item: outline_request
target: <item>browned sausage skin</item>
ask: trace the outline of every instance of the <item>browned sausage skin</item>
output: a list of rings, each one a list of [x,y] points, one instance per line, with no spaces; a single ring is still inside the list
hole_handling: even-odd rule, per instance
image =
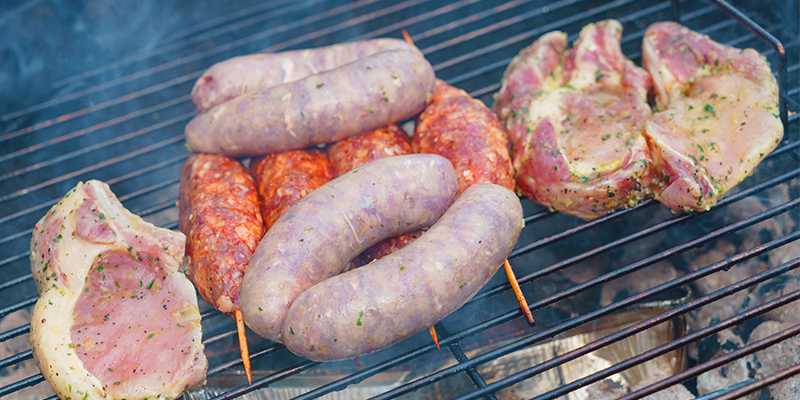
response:
[[[413,152],[437,154],[443,156],[452,162],[458,174],[460,193],[473,184],[484,182],[499,184],[513,191],[515,185],[513,167],[509,153],[508,136],[495,114],[480,101],[471,97],[466,92],[437,79],[435,85],[432,101],[418,118],[412,143]]]
[[[327,151],[331,162],[335,168],[337,176],[341,175],[373,160],[386,157],[413,153],[411,146],[411,139],[405,131],[393,124],[374,131],[344,139],[327,146]]]
[[[335,177],[334,168],[328,158],[326,152],[317,148],[306,149],[283,152],[253,159],[250,165],[251,174],[255,178],[261,199],[261,210],[267,231],[281,215],[299,200],[315,189],[331,180]]]
[[[189,156],[183,167],[180,184],[179,227],[186,236],[186,252],[183,263],[185,270],[204,300],[223,313],[231,315],[239,308],[239,295],[243,277],[251,257],[263,235],[264,230],[255,183],[243,165],[235,160],[219,155],[195,153]]]

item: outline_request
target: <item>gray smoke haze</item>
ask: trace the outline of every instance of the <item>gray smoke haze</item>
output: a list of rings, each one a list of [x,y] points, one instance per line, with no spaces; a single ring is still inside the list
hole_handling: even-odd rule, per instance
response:
[[[76,90],[75,85],[56,88],[51,83],[90,69],[102,66],[130,54],[155,47],[171,34],[189,28],[198,23],[225,13],[225,2],[198,2],[186,0],[122,0],[118,1],[100,0],[7,0],[0,3],[0,89],[0,115],[37,103],[66,91]]]

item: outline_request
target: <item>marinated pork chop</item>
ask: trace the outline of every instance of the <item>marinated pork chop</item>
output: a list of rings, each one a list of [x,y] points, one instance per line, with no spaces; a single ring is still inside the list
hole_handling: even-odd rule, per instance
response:
[[[203,350],[200,316],[194,287],[178,268],[184,252],[184,234],[153,226],[125,209],[106,185],[98,180],[77,185],[37,223],[31,244],[31,261],[34,280],[41,295],[36,305],[31,323],[31,342],[34,358],[43,375],[60,398],[121,398],[130,399],[176,398],[186,389],[201,385],[205,379],[207,363]]]
[[[675,23],[665,22],[651,25],[645,33],[643,44],[643,64],[653,77],[656,95],[657,112],[646,124],[645,134],[649,143],[658,182],[653,189],[657,200],[674,211],[704,211],[715,205],[720,197],[750,174],[759,162],[777,146],[783,136],[783,127],[779,118],[777,84],[764,57],[752,49],[740,50],[714,42],[706,36],[692,31]]]
[[[567,50],[566,33],[552,32],[545,35],[514,58],[505,73],[501,88],[493,108],[505,123],[512,141],[512,158],[516,170],[517,190],[534,201],[555,210],[587,220],[601,216],[618,208],[633,205],[648,196],[653,174],[646,141],[642,135],[643,122],[652,114],[646,100],[651,81],[646,72],[624,57],[620,49],[621,25],[614,19],[586,25],[571,50]]]

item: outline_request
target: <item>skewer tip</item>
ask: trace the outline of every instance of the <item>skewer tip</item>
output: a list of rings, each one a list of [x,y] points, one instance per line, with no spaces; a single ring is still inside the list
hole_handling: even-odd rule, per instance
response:
[[[438,337],[435,330],[435,327],[432,325],[429,329],[430,334],[436,346],[437,350],[441,353],[440,345],[439,342]]]
[[[235,312],[235,318],[237,326],[238,335],[240,348],[240,352],[248,383],[248,385],[252,385],[252,379],[249,352],[244,324],[242,317],[241,310],[237,309]]]
[[[528,324],[532,326],[536,324],[526,300],[517,280],[510,264],[506,258],[503,265],[505,272],[511,285],[519,304]]]
[[[409,44],[412,45],[414,45],[414,43],[407,31],[405,29],[401,29],[401,31],[405,41]]]

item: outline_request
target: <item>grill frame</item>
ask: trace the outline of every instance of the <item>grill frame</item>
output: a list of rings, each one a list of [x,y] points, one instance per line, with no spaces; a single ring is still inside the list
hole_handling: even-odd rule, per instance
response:
[[[418,387],[423,387],[458,373],[465,372],[476,386],[475,390],[462,398],[472,398],[484,396],[491,399],[496,388],[503,387],[505,383],[512,384],[516,378],[510,379],[500,384],[487,384],[475,367],[488,360],[569,330],[590,321],[596,317],[621,310],[647,298],[694,280],[688,274],[673,281],[672,286],[664,288],[659,287],[635,294],[627,299],[591,313],[574,318],[533,334],[500,351],[493,351],[471,359],[467,357],[459,343],[464,339],[493,326],[522,317],[521,310],[509,311],[451,335],[446,326],[440,323],[435,327],[440,334],[440,343],[450,351],[453,357],[458,363],[454,366],[394,389],[376,398],[388,398],[399,395]],[[738,221],[725,227],[636,262],[547,297],[528,303],[533,311],[541,310],[550,305],[608,281],[648,266],[655,262],[696,247],[705,242],[714,240],[726,234],[757,223],[759,219],[767,219],[786,212],[795,213],[799,202],[795,199],[757,215]],[[58,105],[127,82],[123,80],[107,81],[83,90],[74,91],[63,96],[0,117],[3,123],[16,123],[23,117],[43,111],[53,112],[57,117],[44,117],[43,121],[37,120],[20,122],[29,126],[9,133],[6,129],[0,138],[0,144],[30,134],[34,134],[50,126],[71,121],[80,122],[85,115],[98,112],[116,105],[123,100],[113,99],[107,102],[59,115]],[[779,76],[781,99],[781,117],[784,121],[786,129],[785,138],[781,145],[769,158],[792,157],[797,160],[798,142],[795,138],[798,128],[797,115],[789,116],[787,103],[792,103],[797,111],[797,102],[791,99],[792,93],[797,94],[797,88],[788,91],[788,63],[783,45],[766,30],[750,26],[753,36],[761,38],[772,47],[774,53],[778,55],[776,66]],[[520,284],[525,285],[551,274],[565,269],[582,261],[656,233],[704,216],[704,214],[678,215],[635,233],[607,243],[519,277]],[[164,139],[163,135],[158,137],[155,142],[138,149],[119,162],[128,160],[157,148],[179,143],[182,139],[182,127],[194,113],[178,113],[168,119],[94,145],[77,150],[72,157],[76,157],[93,149],[99,149],[121,143],[130,139],[169,127],[173,135]],[[589,222],[579,224],[525,244],[520,243],[510,257],[511,259],[531,253],[592,229],[598,226],[602,227],[634,214],[641,214],[643,209],[651,208],[658,205],[652,199],[641,203],[636,207],[611,214]],[[359,382],[373,375],[399,365],[405,361],[433,352],[433,343],[417,348],[386,361],[369,366],[337,382],[332,383],[300,396],[299,398],[315,398],[346,387],[351,384]],[[635,0],[617,0],[594,7],[561,20],[521,33],[488,46],[498,48],[505,44],[524,41],[520,38],[529,38],[528,44],[542,33],[550,30],[549,25],[575,25],[586,15],[596,15],[604,7],[621,7],[625,5],[640,4]],[[772,250],[780,246],[797,240],[800,236],[800,231],[794,232],[708,266],[704,270],[709,274]],[[0,239],[0,244],[23,242],[29,239],[30,230],[21,230],[14,233],[10,233],[15,227],[9,223],[19,215],[32,214],[42,215],[50,205],[58,201],[59,197],[54,197],[32,207],[25,209],[13,209],[11,214],[0,217],[0,224],[10,232]],[[303,361],[292,366],[254,382],[253,387],[242,387],[234,389],[216,398],[233,398],[253,390],[313,368],[320,364],[309,361]],[[731,195],[722,200],[717,208],[721,207],[765,190],[797,180],[800,170],[790,168],[788,172]],[[104,164],[67,173],[20,190],[34,191],[61,184],[71,187],[70,182],[99,170],[121,169],[114,164],[115,160],[106,160]],[[108,180],[112,187],[116,184],[124,187],[127,181],[138,179],[147,179],[147,175],[156,171],[160,168],[180,166],[188,154],[181,154],[149,166],[116,176]],[[176,187],[178,183],[174,174],[156,183],[137,190],[120,191],[120,200],[124,203],[130,200],[148,196],[160,190]],[[452,84],[467,83],[489,70],[500,68],[504,69],[510,58],[505,58],[476,69],[469,68],[447,80]],[[136,108],[130,113],[115,119],[128,120],[186,103],[188,95],[175,97],[147,108]],[[169,198],[159,201],[143,201],[143,206],[133,211],[146,216],[157,216],[174,210],[174,199]],[[57,143],[95,132],[117,123],[113,118],[109,120],[102,118],[101,122],[88,128],[84,128],[61,135],[57,135],[46,143],[51,146]],[[755,284],[760,276],[776,276],[798,267],[798,259],[771,269],[769,273],[759,274],[737,283],[735,288],[727,288],[721,293],[728,295],[748,284]],[[482,51],[486,54],[491,53],[483,48],[449,58],[434,65],[438,72],[467,63]],[[137,96],[142,96],[162,90],[175,82],[192,82],[200,73],[195,72],[131,93]],[[117,68],[123,64],[110,64],[87,72],[57,81],[54,86],[59,87],[68,87],[71,83],[94,76],[90,72],[101,75],[110,68]],[[669,9],[678,16],[680,9],[678,1],[669,2],[665,1],[624,16],[623,20],[630,21],[636,19],[638,15],[652,9],[663,11]],[[469,31],[462,35],[423,49],[427,54],[468,41],[463,36],[483,34],[487,27],[477,31]],[[14,393],[23,388],[37,384],[44,379],[39,375],[35,375],[0,389],[0,396]],[[470,304],[476,303],[508,292],[511,287],[507,283],[485,288]],[[767,377],[750,383],[723,395],[728,397],[744,393],[748,390],[758,390],[773,382],[773,378]],[[15,311],[30,307],[36,300],[36,295],[0,308],[0,318]],[[532,226],[556,215],[540,208],[533,207],[533,212],[526,213],[526,224]],[[724,9],[728,7],[734,21],[747,25],[753,23],[748,16],[740,12],[721,0],[708,0],[712,3]],[[0,370],[17,364],[32,358],[30,350],[13,355],[0,361]],[[24,274],[0,284],[0,291],[14,290],[32,279]],[[210,366],[209,375],[217,374],[230,368],[241,368],[241,361],[233,360]],[[235,334],[234,330],[228,329],[204,339],[207,345],[224,341]],[[25,253],[18,253],[0,260],[0,268],[5,268],[9,265],[24,264]],[[26,326],[22,326],[0,333],[0,343],[27,333]],[[471,95],[484,99],[499,88],[499,81],[494,84],[472,91]],[[281,351],[282,346],[273,345],[256,351],[251,355],[256,360]],[[42,168],[41,164],[32,164],[4,175],[3,179],[8,180],[19,174],[26,174],[25,167],[34,172]],[[305,43],[301,37],[269,47],[268,50],[273,51],[289,48],[294,44]],[[0,205],[25,196],[18,191],[10,193],[3,191],[0,197]],[[770,303],[776,307],[797,299],[799,292],[794,292]],[[763,347],[784,340],[787,335],[796,333],[798,325],[784,332],[782,336],[765,341]],[[25,149],[9,153],[3,153],[0,157],[0,162],[26,155]],[[385,31],[413,24],[405,20],[382,28],[379,32]],[[667,313],[676,313],[681,310],[687,311],[693,306],[700,306],[691,302],[672,309]],[[769,307],[758,306],[746,314],[750,316],[759,315],[768,311]],[[431,38],[438,33],[426,32],[412,36],[418,44],[421,39]],[[148,53],[135,53],[124,60],[134,63]],[[553,3],[564,7],[581,2],[581,0],[564,0]],[[204,320],[219,315],[214,310],[202,312]],[[466,7],[471,4],[479,3],[479,0],[463,0],[456,3]],[[535,9],[520,18],[534,17],[544,13]],[[748,351],[759,348],[759,345],[748,346],[739,353],[743,355]],[[380,0],[362,0],[359,4],[367,5],[376,4]],[[724,321],[707,328],[712,331],[726,325]],[[624,398],[640,398],[648,393],[638,392]],[[708,296],[701,296],[694,300],[709,302],[714,301]],[[666,380],[665,384],[671,382],[678,383],[680,374]],[[163,225],[174,230],[177,226],[177,220]],[[167,44],[175,42],[180,35],[177,34],[166,40]],[[411,0],[399,4],[420,4],[423,0]],[[623,330],[613,336],[609,341],[621,339]],[[346,20],[340,24],[348,26],[359,21]],[[494,24],[495,30],[500,29],[507,20]],[[786,373],[798,373],[796,366],[790,368]],[[627,34],[623,38],[623,42],[635,40]],[[347,4],[335,9],[344,10],[353,5]],[[661,320],[655,317],[648,320],[651,324]],[[571,30],[570,40],[574,39],[577,31]],[[702,14],[702,7],[691,12]],[[57,165],[61,160],[50,161],[51,165]],[[373,13],[389,12],[384,8]],[[636,328],[646,325],[646,321],[642,321]],[[729,20],[714,25],[730,24]],[[735,40],[742,42],[747,40],[739,37]],[[635,53],[627,55],[631,58],[637,57]],[[123,99],[129,101],[130,94]],[[729,353],[726,357],[731,358],[733,353]],[[67,160],[71,155],[63,155]],[[461,21],[467,24],[471,21]],[[289,28],[274,28],[278,30]],[[353,38],[365,37],[360,35]]]

